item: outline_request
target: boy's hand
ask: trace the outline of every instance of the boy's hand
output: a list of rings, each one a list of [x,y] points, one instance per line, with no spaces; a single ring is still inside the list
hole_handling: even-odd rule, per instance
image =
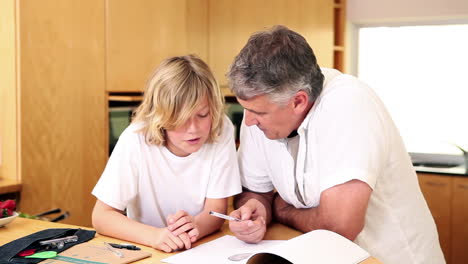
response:
[[[238,218],[243,221],[229,221],[229,226],[230,230],[234,233],[237,238],[245,242],[250,243],[256,243],[260,242],[263,238],[266,232],[266,210],[262,203],[255,199],[251,199],[238,209],[232,212],[230,216]]]
[[[168,229],[176,236],[179,236],[185,233],[187,234],[190,242],[193,243],[198,239],[199,231],[195,223],[195,218],[184,211],[180,209],[176,214],[167,216]]]
[[[179,250],[184,248],[188,249],[192,246],[191,245],[190,239],[186,233],[179,235],[181,236],[176,236],[172,234],[172,233],[169,229],[165,228],[160,228],[159,231],[160,231],[156,239],[155,243],[152,247],[157,249],[168,253]]]

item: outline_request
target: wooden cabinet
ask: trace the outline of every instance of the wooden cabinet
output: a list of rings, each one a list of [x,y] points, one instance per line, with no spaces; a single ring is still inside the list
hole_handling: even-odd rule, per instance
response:
[[[460,177],[448,175],[442,175],[431,173],[418,173],[420,186],[426,200],[437,225],[440,241],[447,263],[458,264],[466,263],[468,259],[468,251],[465,249],[468,244],[468,177]]]
[[[333,22],[334,22],[334,32],[333,63],[333,67],[338,70],[342,72],[346,72],[345,65],[345,50],[346,44],[345,46],[346,20],[346,0],[334,0]]]
[[[279,0],[222,0],[209,0],[209,64],[222,87],[226,87],[227,83],[225,75],[234,58],[245,44],[252,33],[265,29],[277,24],[282,24],[304,36],[312,47],[321,67],[333,67],[333,29],[333,1],[327,0],[293,0],[289,1]]]
[[[9,181],[16,181],[18,172],[17,157],[18,153],[17,142],[17,130],[16,125],[17,121],[16,82],[16,58],[15,19],[15,4],[14,0],[0,1],[0,91],[0,179],[5,179]]]
[[[452,227],[452,264],[462,264],[467,263],[468,259],[468,252],[467,248],[468,244],[468,177],[454,177],[453,182],[453,192]]]
[[[22,183],[20,206],[22,212],[33,214],[57,207],[70,211],[71,216],[63,222],[80,225],[90,226],[92,209],[95,199],[90,193],[105,167],[108,156],[108,103],[114,94],[119,95],[123,92],[142,92],[151,72],[161,60],[169,56],[195,53],[209,63],[220,83],[226,85],[225,74],[229,65],[252,33],[277,24],[283,24],[303,35],[313,48],[320,66],[333,67],[334,35],[334,2],[329,0],[272,0],[140,0],[136,1],[118,0],[89,0],[73,1],[51,0],[0,0],[0,7],[0,178]]]
[[[451,224],[452,208],[451,204],[452,198],[452,177],[448,176],[443,176],[432,174],[418,173],[421,191],[422,191],[433,216],[436,223],[439,236],[439,240],[446,260],[450,264],[451,252]]]
[[[136,92],[143,91],[150,74],[161,61],[169,56],[185,55],[191,53],[196,54],[207,62],[208,24],[208,0],[141,0],[137,1],[119,0],[107,0],[106,19],[106,73],[107,83],[106,90],[112,92]]]
[[[90,215],[95,200],[90,193],[104,167],[106,160],[105,136],[106,116],[104,61],[105,53],[104,2],[95,0],[67,1],[56,0],[28,1],[2,0],[0,8],[2,29],[0,39],[2,44],[0,66],[1,77],[0,82],[1,97],[2,145],[3,159],[1,167],[1,177],[19,180],[23,183],[19,210],[26,213],[34,214],[57,207],[70,211],[70,217],[63,222],[89,226],[91,222]]]

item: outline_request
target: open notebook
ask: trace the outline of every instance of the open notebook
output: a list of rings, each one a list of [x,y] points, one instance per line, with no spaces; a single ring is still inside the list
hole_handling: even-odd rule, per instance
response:
[[[167,258],[162,260],[162,262],[173,264],[194,263],[218,264],[223,263],[236,264],[234,263],[244,264],[279,263],[308,264],[312,263],[331,264],[353,264],[358,263],[370,257],[369,253],[351,241],[333,232],[324,230],[315,230],[286,241],[275,241],[277,240],[264,241],[255,245],[245,243],[232,236],[224,236],[194,248]],[[250,254],[245,254],[246,258],[235,261],[228,259],[232,256],[241,254],[242,253],[252,253]]]

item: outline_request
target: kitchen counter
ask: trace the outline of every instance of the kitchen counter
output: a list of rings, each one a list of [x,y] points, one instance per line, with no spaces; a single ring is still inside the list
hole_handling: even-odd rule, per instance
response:
[[[462,165],[459,166],[447,168],[436,167],[422,166],[414,166],[416,172],[434,173],[437,174],[445,175],[450,176],[448,175],[455,176],[468,177],[468,174],[466,166]]]
[[[468,177],[468,170],[467,166],[468,162],[468,158],[465,158],[463,154],[461,155],[443,154],[421,153],[409,153],[415,170],[417,172],[432,173],[445,175],[460,176]]]

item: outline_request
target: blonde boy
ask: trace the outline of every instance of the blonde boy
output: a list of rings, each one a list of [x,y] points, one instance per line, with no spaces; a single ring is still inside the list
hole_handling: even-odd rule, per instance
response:
[[[232,123],[224,114],[223,97],[209,68],[200,58],[190,55],[170,58],[162,62],[151,77],[146,89],[143,101],[137,110],[132,124],[122,133],[103,173],[92,193],[97,199],[92,218],[94,227],[99,233],[149,246],[166,252],[170,252],[184,248],[188,249],[198,239],[219,229],[224,221],[208,215],[209,210],[227,213],[227,198],[241,192],[240,180],[233,135],[234,131]]]

